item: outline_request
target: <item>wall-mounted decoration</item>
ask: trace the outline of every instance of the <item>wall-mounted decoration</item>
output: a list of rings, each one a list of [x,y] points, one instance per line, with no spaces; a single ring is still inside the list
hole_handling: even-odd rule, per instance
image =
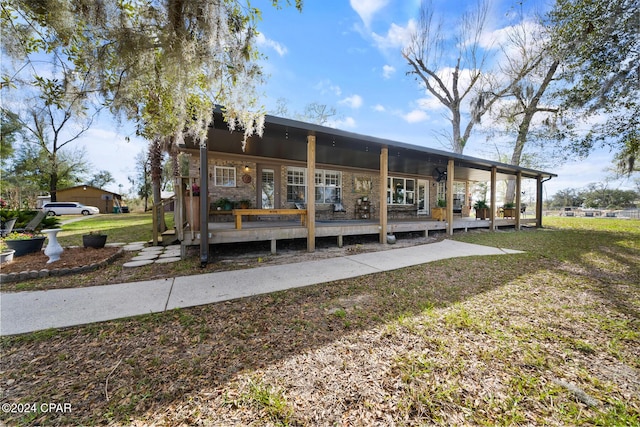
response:
[[[372,178],[370,177],[369,177],[358,176],[354,177],[354,191],[358,193],[370,193],[372,189]]]
[[[247,184],[251,183],[252,179],[251,175],[247,174],[244,174],[242,177],[242,179],[243,183]]]

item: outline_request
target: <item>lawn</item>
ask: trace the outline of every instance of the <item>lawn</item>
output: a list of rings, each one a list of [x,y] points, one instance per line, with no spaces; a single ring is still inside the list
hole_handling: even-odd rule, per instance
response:
[[[135,241],[150,241],[152,237],[152,217],[150,213],[130,213],[128,214],[106,214],[86,217],[80,221],[68,223],[61,226],[62,230],[58,235],[58,239],[63,246],[75,246],[82,245],[82,235],[87,234],[92,231],[100,231],[108,235],[108,242],[122,242],[127,243]],[[173,227],[172,221],[173,219],[172,215],[166,215],[167,227]],[[73,216],[60,216],[61,220],[73,219]]]
[[[0,412],[1,420],[10,425],[413,425],[570,425],[631,426],[640,424],[640,222],[615,219],[545,218],[545,230],[459,233],[453,237],[457,240],[526,251],[517,255],[452,259],[380,274],[211,305],[85,326],[2,338],[2,403],[31,404],[27,413]],[[70,404],[71,411],[48,411],[42,403]]]

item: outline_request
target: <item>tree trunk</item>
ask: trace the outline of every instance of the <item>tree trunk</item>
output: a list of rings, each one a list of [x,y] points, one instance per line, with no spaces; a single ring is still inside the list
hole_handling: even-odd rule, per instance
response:
[[[163,210],[161,208],[161,189],[162,167],[162,149],[160,140],[157,138],[151,142],[149,155],[150,157],[150,163],[152,182],[152,186],[153,202],[157,209],[156,210],[158,228],[157,231],[161,233],[166,231],[167,227],[164,218]]]

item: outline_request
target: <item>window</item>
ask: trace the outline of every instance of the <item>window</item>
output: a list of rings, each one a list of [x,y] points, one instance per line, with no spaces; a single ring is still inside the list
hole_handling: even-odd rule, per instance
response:
[[[306,199],[306,170],[303,168],[295,168],[291,167],[287,169],[287,202],[304,203]]]
[[[342,185],[341,180],[342,172],[326,170],[317,170],[315,174],[315,203],[341,203],[341,189]]]
[[[235,167],[215,166],[214,169],[215,180],[214,183],[215,186],[234,187],[236,186],[236,171]]]
[[[342,187],[342,173],[338,171],[324,170],[316,170],[314,180],[315,192],[314,199],[316,203],[324,204],[337,203],[341,203]],[[307,181],[305,168],[291,167],[287,169],[287,202],[302,203],[306,202],[306,187]]]
[[[446,183],[445,181],[441,181],[437,183],[437,200],[440,201],[438,200],[446,201]]]
[[[411,179],[392,177],[388,177],[387,182],[387,204],[400,204],[409,205],[415,203],[415,180]]]
[[[454,211],[459,212],[461,211],[463,206],[467,205],[466,187],[466,183],[459,181],[454,181],[453,190],[453,207]],[[437,200],[446,200],[446,182],[442,181],[437,183]]]

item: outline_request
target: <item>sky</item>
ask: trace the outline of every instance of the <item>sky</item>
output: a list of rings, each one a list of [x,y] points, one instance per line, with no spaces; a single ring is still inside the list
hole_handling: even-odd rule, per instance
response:
[[[268,0],[257,0],[251,3],[262,10],[262,20],[259,24],[258,48],[267,57],[260,61],[268,80],[260,90],[260,99],[268,112],[273,112],[279,99],[285,99],[290,113],[302,112],[309,103],[325,104],[336,109],[339,115],[330,122],[331,127],[361,134],[440,149],[448,149],[441,137],[442,132],[450,132],[451,127],[441,106],[426,94],[414,77],[407,75],[408,65],[399,53],[408,40],[409,29],[415,26],[420,6],[420,0],[305,0],[302,13],[291,7],[274,8]],[[109,190],[126,194],[131,189],[127,177],[135,174],[134,159],[148,144],[132,135],[133,126],[114,124],[104,112],[99,120],[76,144],[85,147],[95,170],[109,170],[118,182],[107,186]],[[584,160],[570,162],[543,170],[560,175],[545,184],[545,198],[564,188],[580,188],[604,180],[613,154],[606,150],[598,150]],[[489,41],[499,36],[504,28],[537,11],[543,11],[548,0],[523,1],[513,0],[495,0],[492,5],[484,38]],[[445,30],[454,28],[453,22],[472,2],[457,0],[432,0],[437,12],[446,21]],[[478,157],[495,159],[486,134],[477,134],[467,145],[463,154]],[[611,187],[632,188],[632,182],[614,182]]]

